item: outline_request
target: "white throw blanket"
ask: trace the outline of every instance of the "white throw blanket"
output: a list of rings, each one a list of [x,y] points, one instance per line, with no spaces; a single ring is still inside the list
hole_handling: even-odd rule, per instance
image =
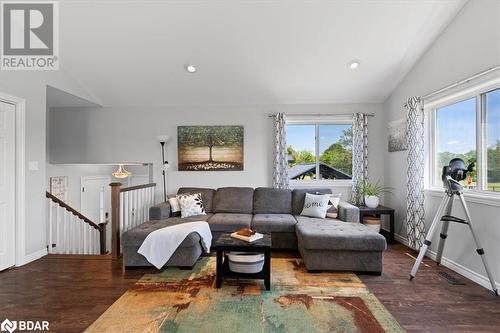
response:
[[[200,235],[202,248],[207,254],[210,250],[212,235],[208,223],[203,221],[199,221],[195,222],[191,222],[170,226],[151,232],[146,238],[137,252],[142,255],[153,265],[160,270],[168,261],[179,246],[190,233],[196,232]]]

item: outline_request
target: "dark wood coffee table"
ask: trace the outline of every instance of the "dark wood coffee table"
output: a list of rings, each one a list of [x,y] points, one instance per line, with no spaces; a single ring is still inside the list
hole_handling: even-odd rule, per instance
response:
[[[271,234],[264,234],[263,238],[251,243],[232,238],[229,233],[227,234],[222,234],[215,242],[215,246],[217,254],[216,271],[216,287],[220,288],[224,278],[258,279],[263,279],[266,290],[270,290],[271,282],[271,269],[270,265],[271,253]],[[234,272],[229,269],[229,265],[228,252],[232,251],[258,253],[264,253],[264,263],[262,271],[255,273],[240,273]]]

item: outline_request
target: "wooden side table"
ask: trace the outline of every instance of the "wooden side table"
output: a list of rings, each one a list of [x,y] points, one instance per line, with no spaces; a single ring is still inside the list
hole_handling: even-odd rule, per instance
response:
[[[360,208],[359,209],[359,220],[361,224],[363,222],[364,216],[373,215],[380,218],[381,215],[390,215],[390,230],[387,236],[387,231],[381,229],[381,233],[387,238],[389,244],[395,244],[394,232],[395,216],[394,218],[395,210],[392,208],[380,205],[375,208],[369,208],[363,205],[361,205],[356,207]]]

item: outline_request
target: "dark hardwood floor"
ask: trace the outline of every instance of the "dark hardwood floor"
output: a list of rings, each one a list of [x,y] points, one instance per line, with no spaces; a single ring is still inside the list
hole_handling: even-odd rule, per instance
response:
[[[5,318],[16,320],[49,320],[51,332],[81,332],[96,319],[138,279],[145,273],[156,271],[152,269],[123,270],[121,262],[105,260],[77,259],[55,259],[43,258],[25,266],[0,273],[0,322]],[[438,267],[427,258],[422,265],[415,280],[409,281],[408,274],[414,260],[406,254],[416,254],[402,245],[391,245],[385,254],[383,276],[359,275],[369,288],[398,320],[408,332],[500,332],[500,297],[453,272],[443,267]],[[436,273],[440,270],[445,271],[466,285],[452,285]]]

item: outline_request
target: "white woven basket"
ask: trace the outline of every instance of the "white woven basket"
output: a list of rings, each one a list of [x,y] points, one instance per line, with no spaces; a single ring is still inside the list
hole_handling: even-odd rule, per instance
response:
[[[257,273],[262,271],[264,263],[264,254],[260,253],[231,252],[230,252],[228,256],[229,260],[229,267],[231,271],[239,273]]]

